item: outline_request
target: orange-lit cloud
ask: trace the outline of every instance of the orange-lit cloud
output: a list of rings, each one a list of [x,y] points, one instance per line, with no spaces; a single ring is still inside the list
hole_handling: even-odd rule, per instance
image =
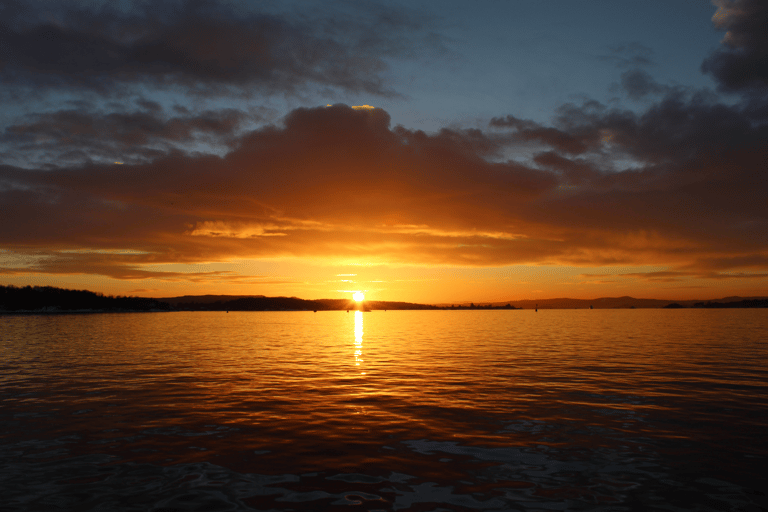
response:
[[[538,140],[551,146],[530,166],[494,158],[506,144],[515,144],[517,135],[445,130],[433,135],[390,126],[388,114],[380,109],[354,109],[340,105],[327,108],[295,110],[278,126],[269,126],[244,135],[226,157],[171,155],[145,164],[85,167],[37,172],[5,167],[1,169],[3,211],[15,221],[2,227],[2,245],[19,253],[40,254],[30,268],[37,272],[91,272],[128,280],[158,275],[141,269],[145,264],[287,257],[320,258],[328,261],[438,265],[500,266],[522,264],[589,266],[610,265],[659,265],[686,271],[655,276],[667,278],[695,275],[722,278],[743,278],[745,270],[762,276],[768,267],[765,192],[758,162],[768,159],[768,151],[746,125],[739,140],[714,148],[688,141],[686,154],[654,143],[648,137],[703,137],[697,120],[739,115],[737,111],[680,100],[642,118],[624,117],[619,123],[608,114],[590,119],[574,133],[586,133],[584,146],[599,149],[599,139],[588,135],[610,127],[626,152],[645,162],[644,168],[619,171],[581,151],[575,158],[559,136],[548,142],[544,133]],[[684,126],[671,122],[683,108],[694,119]],[[642,135],[648,122],[653,122],[655,134]],[[125,254],[108,253],[123,248],[134,252]],[[94,252],[63,252],[87,247]],[[709,128],[709,136],[717,136],[718,128]]]

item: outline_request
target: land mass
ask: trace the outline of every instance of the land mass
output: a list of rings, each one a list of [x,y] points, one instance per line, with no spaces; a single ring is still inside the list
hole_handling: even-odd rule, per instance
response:
[[[64,313],[87,312],[162,311],[290,311],[389,310],[466,310],[565,309],[674,308],[768,308],[768,297],[727,297],[709,301],[695,300],[676,301],[655,299],[640,299],[631,297],[599,298],[589,300],[564,298],[484,303],[426,304],[392,301],[369,301],[357,302],[347,299],[329,299],[307,300],[294,297],[282,297],[217,295],[185,296],[165,298],[128,297],[124,296],[112,297],[85,290],[73,290],[44,286],[33,286],[20,287],[0,285],[0,313]]]
[[[53,313],[147,311],[171,311],[171,306],[166,302],[151,298],[120,296],[109,296],[85,290],[74,290],[45,286],[33,286],[20,287],[0,285],[0,312],[11,313]]]
[[[524,309],[620,309],[681,307],[682,308],[755,307],[768,307],[768,297],[763,296],[755,297],[742,297],[734,296],[717,299],[672,300],[637,298],[625,296],[621,297],[607,297],[591,299],[558,298],[546,299],[516,300],[504,302],[493,302],[488,304],[496,306],[508,303],[517,308]],[[441,304],[441,306],[450,306],[450,304]]]

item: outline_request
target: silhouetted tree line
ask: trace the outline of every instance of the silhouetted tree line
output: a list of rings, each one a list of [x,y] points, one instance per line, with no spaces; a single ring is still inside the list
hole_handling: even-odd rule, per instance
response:
[[[722,302],[710,302],[712,301],[694,303],[691,307],[696,308],[764,308],[768,307],[768,299],[745,299],[740,301]],[[671,303],[663,308],[672,309],[683,308],[687,307],[677,303]]]
[[[424,304],[390,301],[365,301],[365,305],[372,310],[436,310],[441,308],[437,306]]]
[[[91,310],[104,311],[138,311],[171,310],[170,305],[152,298],[121,296],[109,296],[85,290],[74,290],[45,286],[35,286],[17,287],[12,286],[0,286],[0,310],[9,311],[46,311],[50,312],[63,311]]]
[[[179,303],[174,306],[174,310],[193,311],[284,311],[289,310],[310,311],[325,310],[330,309],[323,304],[316,301],[306,300],[293,297],[253,297],[241,298],[229,301],[217,301],[209,303],[191,302],[185,302]]]

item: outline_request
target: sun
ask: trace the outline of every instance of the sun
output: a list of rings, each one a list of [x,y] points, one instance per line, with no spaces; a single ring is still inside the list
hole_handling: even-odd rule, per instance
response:
[[[353,294],[353,299],[358,302],[359,302],[363,301],[365,297],[363,292],[359,291],[358,291]]]

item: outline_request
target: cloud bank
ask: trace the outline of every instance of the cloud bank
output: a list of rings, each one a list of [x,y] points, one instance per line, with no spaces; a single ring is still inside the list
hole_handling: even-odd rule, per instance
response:
[[[761,163],[768,160],[765,127],[753,127],[739,111],[695,97],[669,97],[641,116],[605,110],[593,105],[564,107],[560,128],[476,131],[444,130],[434,135],[390,125],[389,116],[382,110],[356,110],[343,105],[295,110],[279,125],[272,125],[243,135],[226,156],[171,154],[146,163],[131,165],[97,165],[35,172],[6,166],[0,169],[0,203],[11,220],[0,232],[2,246],[47,255],[35,265],[38,271],[88,271],[94,264],[94,254],[53,253],[54,248],[127,249],[140,252],[124,256],[97,254],[100,263],[112,262],[118,269],[139,263],[214,261],[233,258],[268,258],[294,256],[349,261],[490,266],[539,263],[578,265],[646,264],[667,265],[705,275],[737,269],[763,269],[768,263],[766,186]],[[541,149],[533,166],[491,158],[510,145],[530,143],[532,130]],[[620,169],[621,160],[606,158],[606,153],[630,156],[634,167]]]

